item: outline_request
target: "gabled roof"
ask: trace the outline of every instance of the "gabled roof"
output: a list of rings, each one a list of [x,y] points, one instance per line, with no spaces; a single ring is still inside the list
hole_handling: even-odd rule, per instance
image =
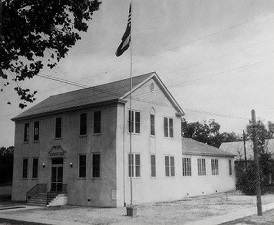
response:
[[[221,144],[220,149],[231,153],[236,155],[236,159],[238,160],[242,160],[245,158],[244,153],[244,142],[242,141],[238,141],[236,142],[225,142]],[[253,143],[251,140],[247,140],[245,144],[246,150],[246,155],[248,160],[253,159],[254,157],[253,147]],[[266,152],[272,153],[271,154],[273,159],[274,157],[274,139],[268,139],[270,140],[266,140]]]
[[[199,142],[190,138],[182,138],[182,154],[185,155],[207,156],[220,157],[228,157],[233,158],[235,155],[225,151],[221,150],[220,149],[206,144],[201,142]]]
[[[15,121],[23,119],[35,117],[43,115],[48,115],[60,112],[98,105],[114,103],[120,102],[125,103],[127,98],[130,93],[130,78],[120,80],[113,82],[92,87],[78,90],[61,94],[55,95],[48,98],[15,117],[11,120]],[[165,94],[169,99],[179,114],[184,114],[183,110],[181,109],[179,105],[164,85],[163,83],[155,72],[149,73],[133,77],[132,80],[133,92],[149,80],[153,78],[158,83]]]

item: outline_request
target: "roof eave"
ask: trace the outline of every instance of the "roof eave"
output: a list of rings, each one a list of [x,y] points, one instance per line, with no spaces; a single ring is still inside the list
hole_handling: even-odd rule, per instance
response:
[[[207,156],[218,157],[233,158],[237,155],[231,154],[225,154],[213,153],[209,153],[193,152],[182,152],[182,155],[190,155],[203,156]]]
[[[113,104],[124,104],[128,101],[118,98],[120,99],[114,99],[106,101],[95,103],[84,105],[79,106],[71,107],[64,109],[60,109],[47,112],[42,113],[34,114],[28,116],[24,116],[18,117],[18,116],[11,119],[12,121],[16,122],[22,120],[31,119],[39,117],[54,115],[59,113],[64,112],[73,111],[79,109],[79,108],[82,109],[93,107],[108,105]]]

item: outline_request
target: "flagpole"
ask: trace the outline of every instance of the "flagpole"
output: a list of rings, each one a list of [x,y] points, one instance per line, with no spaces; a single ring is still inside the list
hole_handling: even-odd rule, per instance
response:
[[[133,125],[132,104],[132,88],[133,84],[132,83],[133,65],[133,52],[132,45],[133,47],[132,40],[132,27],[133,9],[132,0],[131,1],[130,3],[131,7],[131,23],[130,40],[130,78],[130,121],[131,119],[130,124],[130,164],[131,162],[130,169],[131,170],[130,177],[130,204],[132,207],[133,203],[133,185],[132,181],[133,169],[133,163],[132,146],[132,129]]]

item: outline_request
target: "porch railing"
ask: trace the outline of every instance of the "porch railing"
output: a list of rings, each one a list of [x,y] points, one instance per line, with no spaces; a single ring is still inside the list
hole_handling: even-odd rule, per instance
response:
[[[46,193],[47,191],[47,184],[36,184],[34,187],[29,190],[26,194],[26,202],[28,202],[28,200],[32,198],[35,194],[40,193]]]

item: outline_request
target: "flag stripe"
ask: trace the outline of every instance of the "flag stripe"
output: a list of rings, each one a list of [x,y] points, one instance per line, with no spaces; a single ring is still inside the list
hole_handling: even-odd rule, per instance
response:
[[[122,55],[129,47],[131,39],[131,3],[130,5],[128,18],[128,22],[127,25],[126,30],[122,38],[122,41],[116,51],[116,56],[118,57]]]

